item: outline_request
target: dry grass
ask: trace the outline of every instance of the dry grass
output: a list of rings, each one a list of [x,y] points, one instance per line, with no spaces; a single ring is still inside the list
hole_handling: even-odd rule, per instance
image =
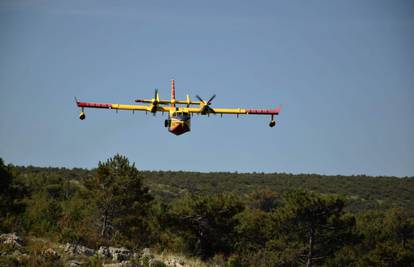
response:
[[[189,267],[210,267],[206,263],[202,261],[198,258],[192,257],[187,257],[187,256],[175,253],[167,252],[169,251],[165,251],[160,254],[154,254],[155,258],[155,259],[163,261],[165,263],[169,266],[175,266],[171,264],[176,262],[176,266]]]

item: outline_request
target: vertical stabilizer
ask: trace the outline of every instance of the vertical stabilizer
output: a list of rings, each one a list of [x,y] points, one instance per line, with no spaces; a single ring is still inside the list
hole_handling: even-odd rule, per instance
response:
[[[171,82],[171,106],[174,107],[175,107],[175,83],[173,79]]]

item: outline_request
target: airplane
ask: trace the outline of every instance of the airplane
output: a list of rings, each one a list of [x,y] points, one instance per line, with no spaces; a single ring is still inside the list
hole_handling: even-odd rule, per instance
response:
[[[170,133],[177,135],[183,134],[191,130],[191,118],[193,114],[203,115],[218,114],[236,114],[238,118],[241,115],[271,115],[271,120],[268,126],[273,127],[277,124],[273,117],[281,112],[281,107],[279,106],[274,109],[244,109],[238,108],[234,109],[220,108],[212,108],[211,104],[216,95],[214,95],[207,101],[203,100],[200,96],[196,95],[196,98],[200,101],[191,101],[189,95],[186,95],[186,100],[177,100],[175,96],[175,83],[173,79],[171,82],[171,100],[161,100],[157,89],[155,89],[154,97],[151,99],[136,99],[135,103],[147,103],[150,105],[139,105],[117,104],[106,103],[84,102],[78,101],[75,97],[76,104],[81,110],[79,117],[83,121],[86,117],[84,109],[89,108],[111,109],[120,110],[145,111],[146,113],[150,112],[154,115],[158,112],[168,112],[168,118],[164,121],[164,125]]]

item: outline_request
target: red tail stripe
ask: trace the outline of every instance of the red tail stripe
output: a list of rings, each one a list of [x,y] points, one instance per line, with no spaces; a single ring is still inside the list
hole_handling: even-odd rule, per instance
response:
[[[171,101],[175,100],[175,83],[173,79],[171,82]],[[173,107],[175,107],[175,104],[173,103],[170,105]]]

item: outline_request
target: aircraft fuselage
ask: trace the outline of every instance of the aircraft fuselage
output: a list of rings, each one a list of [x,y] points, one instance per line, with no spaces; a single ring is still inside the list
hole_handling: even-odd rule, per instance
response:
[[[176,111],[171,113],[170,113],[167,120],[165,120],[165,127],[168,127],[168,131],[176,135],[180,135],[184,133],[189,132],[191,129],[191,117],[190,113],[181,111]]]

